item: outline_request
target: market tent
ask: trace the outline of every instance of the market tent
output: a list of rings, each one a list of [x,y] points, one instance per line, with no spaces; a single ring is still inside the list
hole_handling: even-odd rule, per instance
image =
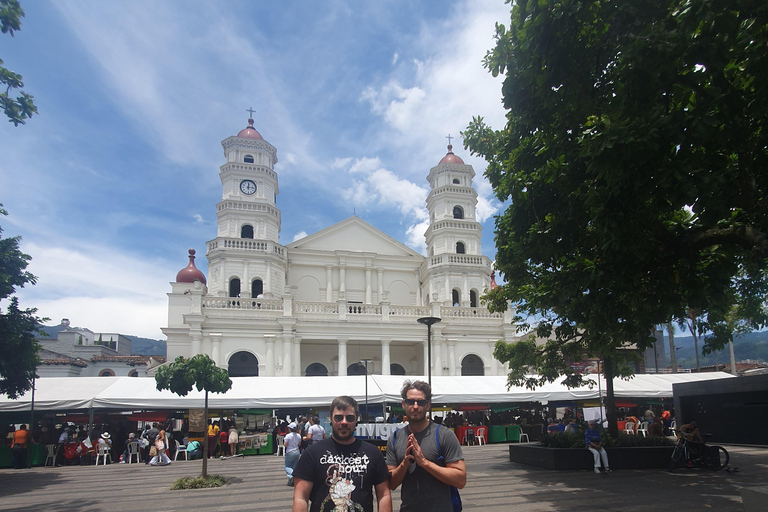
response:
[[[203,408],[205,393],[194,390],[183,398],[169,391],[156,391],[155,379],[130,377],[79,377],[75,378],[44,378],[36,380],[35,410],[114,409],[135,410]],[[350,395],[361,403],[365,400],[365,376],[345,376],[337,377],[234,377],[232,389],[224,394],[209,394],[209,407],[216,409],[239,409],[326,406],[338,395]],[[515,387],[508,389],[506,376],[433,376],[432,380],[433,390],[433,404],[492,404],[539,401],[594,400],[605,394],[605,380],[601,377],[601,384],[570,389],[559,383],[546,384],[533,390]],[[733,377],[723,373],[637,375],[628,381],[614,379],[615,394],[617,398],[655,398],[672,397],[672,384]],[[427,379],[422,376],[394,376],[368,375],[368,403],[397,403],[401,401],[400,390],[404,380]],[[0,412],[29,410],[31,393],[28,393],[16,400],[0,397]]]

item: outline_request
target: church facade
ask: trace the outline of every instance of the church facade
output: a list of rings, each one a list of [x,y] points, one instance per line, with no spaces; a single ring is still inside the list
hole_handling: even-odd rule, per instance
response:
[[[296,376],[365,374],[372,374],[427,375],[429,356],[426,325],[417,320],[430,316],[440,320],[431,326],[431,375],[504,375],[507,371],[492,355],[496,340],[516,340],[511,306],[504,314],[491,313],[480,304],[480,296],[493,286],[491,260],[481,253],[482,226],[476,219],[477,194],[473,186],[474,170],[448,148],[448,152],[426,176],[431,188],[426,200],[430,221],[426,234],[427,256],[423,256],[355,216],[287,245],[280,244],[281,213],[276,203],[278,193],[277,152],[254,127],[250,118],[248,127],[222,142],[226,162],[221,167],[222,198],[217,207],[217,235],[205,245],[209,272],[208,278],[194,266],[195,250],[189,250],[189,265],[179,272],[169,294],[168,326],[162,329],[167,338],[167,359],[205,353],[233,376]]]

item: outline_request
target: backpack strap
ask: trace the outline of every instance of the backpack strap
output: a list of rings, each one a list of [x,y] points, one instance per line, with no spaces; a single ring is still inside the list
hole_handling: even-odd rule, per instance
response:
[[[440,445],[439,436],[439,432],[440,426],[441,425],[437,424],[436,435],[436,442],[438,453],[438,460],[444,460],[441,449]]]

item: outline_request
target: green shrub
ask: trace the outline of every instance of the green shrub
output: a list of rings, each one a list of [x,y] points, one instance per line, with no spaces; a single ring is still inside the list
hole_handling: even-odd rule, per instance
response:
[[[676,442],[664,437],[644,437],[641,435],[633,435],[620,432],[618,438],[614,439],[609,436],[607,431],[603,430],[601,434],[602,445],[605,447],[639,447],[662,446],[672,446]],[[540,442],[540,444],[546,447],[557,448],[586,448],[585,436],[583,432],[574,433],[570,432],[555,432],[546,434]]]
[[[175,481],[171,486],[171,490],[192,489],[208,488],[221,487],[226,483],[226,479],[220,475],[209,475],[206,477],[183,477]]]

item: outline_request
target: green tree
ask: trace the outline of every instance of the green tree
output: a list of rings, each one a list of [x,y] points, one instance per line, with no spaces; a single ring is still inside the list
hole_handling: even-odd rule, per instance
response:
[[[227,370],[217,367],[214,361],[208,356],[204,354],[199,354],[187,359],[181,356],[166,366],[161,366],[156,375],[156,386],[158,390],[168,389],[181,396],[186,396],[195,386],[199,392],[205,390],[204,418],[208,418],[208,393],[226,393],[232,386],[232,382],[228,375]],[[208,436],[204,435],[202,477],[207,478]]]
[[[766,325],[765,302],[768,249],[768,139],[765,123],[768,118],[768,98],[761,87],[768,79],[768,3],[746,0],[695,2],[687,0],[522,0],[512,5],[510,26],[497,25],[495,45],[484,61],[493,76],[505,75],[502,91],[508,124],[496,131],[476,117],[463,135],[466,148],[488,160],[486,173],[498,198],[512,204],[496,220],[497,266],[507,282],[486,296],[490,308],[502,311],[508,299],[517,304],[522,329],[536,324],[538,335],[550,341],[540,346],[528,340],[512,346],[497,344],[496,357],[522,366],[511,370],[509,382],[535,384],[525,378],[523,369],[539,370],[541,383],[565,375],[569,385],[582,380],[567,363],[585,355],[602,357],[608,382],[608,412],[612,435],[616,433],[611,377],[631,375],[631,355],[650,346],[653,326],[684,316],[689,307],[703,313],[709,331],[715,331],[735,303],[753,327]],[[716,347],[724,341],[714,338],[706,342]]]
[[[10,298],[9,304],[5,312],[0,312],[0,393],[14,399],[31,389],[33,380],[36,376],[36,369],[40,362],[38,354],[39,346],[35,338],[38,328],[46,320],[35,317],[36,309],[19,309],[18,299],[13,295],[18,287],[23,287],[27,284],[35,284],[37,277],[25,270],[32,257],[20,251],[20,237],[2,238],[2,230],[0,226],[0,301]],[[7,211],[0,205],[0,215],[7,215]]]
[[[16,125],[25,124],[25,120],[38,112],[33,100],[33,96],[20,90],[20,95],[14,98],[10,95],[12,89],[20,89],[24,87],[22,76],[7,69],[3,66],[3,62],[0,58],[0,85],[6,89],[0,93],[0,105],[8,119]],[[9,33],[12,37],[15,31],[19,31],[21,27],[21,19],[25,14],[17,0],[0,0],[0,31],[4,34]]]

